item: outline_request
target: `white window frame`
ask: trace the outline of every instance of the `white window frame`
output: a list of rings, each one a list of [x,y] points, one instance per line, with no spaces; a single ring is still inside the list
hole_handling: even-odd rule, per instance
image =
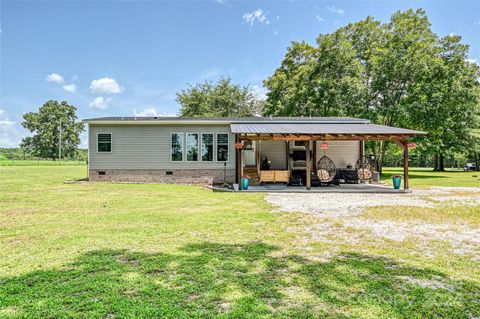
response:
[[[216,139],[215,133],[211,132],[201,132],[200,135],[201,139],[200,137],[200,161],[206,163],[214,163],[215,161],[215,137]],[[213,136],[212,139],[212,146],[213,150],[212,151],[212,160],[210,161],[204,161],[203,159],[202,152],[203,138],[203,134],[209,134]]]
[[[224,133],[220,132],[216,132],[215,135],[214,147],[215,149],[214,154],[215,158],[215,162],[224,163],[229,162],[230,160],[230,135],[228,132]],[[222,161],[218,160],[217,151],[218,153],[218,135],[220,134],[226,134],[227,136],[227,159],[226,161]]]
[[[201,157],[201,134],[197,132],[189,132],[185,133],[185,161],[188,162],[199,162]],[[188,160],[188,156],[187,152],[188,146],[188,135],[190,134],[197,134],[197,160]]]
[[[110,132],[100,132],[96,133],[96,153],[101,153],[99,154],[105,153],[110,154],[108,153],[112,153],[113,149],[113,134]],[[109,134],[110,136],[110,142],[111,146],[110,151],[99,151],[99,143],[98,138],[100,134]]]
[[[186,145],[186,133],[184,132],[172,132],[170,133],[169,146],[169,154],[170,162],[173,163],[181,163],[186,161],[185,151]],[[183,135],[182,142],[182,160],[180,161],[174,161],[172,157],[172,138],[173,134],[181,134]]]

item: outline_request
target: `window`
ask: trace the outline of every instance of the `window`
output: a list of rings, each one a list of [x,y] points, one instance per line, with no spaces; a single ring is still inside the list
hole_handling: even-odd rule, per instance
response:
[[[219,133],[218,135],[217,133],[217,161],[228,161],[228,134]]]
[[[171,136],[171,160],[174,161],[183,161],[183,149],[184,137],[184,133],[172,133]]]
[[[111,142],[112,138],[111,134],[98,134],[97,137],[97,146],[98,144],[97,151],[100,152],[111,152],[112,148]]]
[[[208,133],[206,134],[202,134],[202,138],[201,159],[203,161],[213,161],[214,141],[214,137],[212,133]]]
[[[187,157],[187,161],[198,161],[199,138],[199,134],[195,133],[188,133],[187,136],[186,149]]]

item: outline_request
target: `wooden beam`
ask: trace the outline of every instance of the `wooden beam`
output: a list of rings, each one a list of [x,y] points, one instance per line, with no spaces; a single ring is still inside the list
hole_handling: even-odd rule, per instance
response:
[[[408,167],[409,154],[408,151],[408,140],[404,140],[403,144],[404,146],[404,185],[404,189],[407,190],[409,189]]]
[[[363,162],[364,154],[364,146],[365,142],[362,140],[363,141],[359,141],[359,150],[360,158]]]
[[[306,141],[305,145],[306,153],[306,189],[309,190],[311,189],[311,166],[310,147],[310,141]]]
[[[317,142],[315,139],[313,142],[313,171],[316,175],[318,170],[317,167]]]

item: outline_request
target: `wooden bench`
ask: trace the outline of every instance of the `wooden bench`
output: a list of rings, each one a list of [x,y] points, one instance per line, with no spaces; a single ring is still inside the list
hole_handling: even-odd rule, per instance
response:
[[[287,170],[261,170],[260,173],[260,183],[267,182],[271,182],[276,183],[278,182],[283,183],[287,183],[289,182],[290,172]]]

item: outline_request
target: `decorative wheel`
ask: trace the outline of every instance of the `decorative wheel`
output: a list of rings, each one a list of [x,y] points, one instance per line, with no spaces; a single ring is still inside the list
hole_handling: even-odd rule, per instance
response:
[[[319,179],[322,183],[326,183],[331,181],[335,178],[336,172],[336,168],[334,163],[330,158],[325,155],[317,162],[317,175]]]
[[[355,167],[357,172],[358,179],[361,181],[370,181],[373,177],[373,171],[371,165],[369,161],[364,159],[359,159],[357,162]]]

